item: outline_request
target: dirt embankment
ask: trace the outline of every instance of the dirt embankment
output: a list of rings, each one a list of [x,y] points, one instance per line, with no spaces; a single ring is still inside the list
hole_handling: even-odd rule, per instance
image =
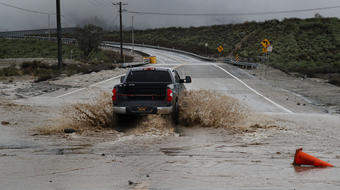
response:
[[[330,84],[327,80],[319,78],[308,78],[302,75],[295,73],[288,74],[281,71],[277,69],[260,64],[258,69],[252,70],[246,70],[251,74],[264,81],[273,87],[284,89],[293,92],[297,96],[302,96],[307,98],[313,105],[324,107],[325,111],[331,113],[340,113],[340,87]]]
[[[25,76],[11,77],[5,80],[0,81],[0,98],[3,100],[12,100],[37,96],[48,93],[63,89],[86,87],[90,86],[92,84],[126,73],[127,69],[117,68],[113,70],[105,70],[98,72],[94,72],[87,74],[76,74],[69,77],[62,75],[53,80],[46,81],[42,82],[35,82],[35,77],[29,76]]]

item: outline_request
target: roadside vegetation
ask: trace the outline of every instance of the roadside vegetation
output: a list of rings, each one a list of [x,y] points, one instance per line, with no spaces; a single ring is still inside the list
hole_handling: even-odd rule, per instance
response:
[[[221,56],[234,56],[237,54],[244,60],[255,62],[261,62],[260,56],[263,56],[261,42],[265,38],[269,39],[274,48],[270,56],[270,60],[268,64],[285,72],[297,72],[309,76],[316,76],[320,74],[340,73],[340,19],[336,18],[323,18],[317,13],[314,18],[304,19],[291,18],[282,20],[270,20],[263,22],[248,22],[241,24],[233,24],[186,28],[176,27],[135,31],[135,43],[144,44],[156,45],[184,50],[207,56],[218,57],[220,56],[216,48],[221,44],[224,50]],[[108,33],[102,37],[105,40],[119,41],[119,32],[114,33]],[[124,42],[131,42],[131,36],[130,31],[125,31],[124,38]],[[205,46],[206,42],[208,45],[207,49]]]
[[[62,69],[58,69],[57,64],[52,64],[46,63],[39,61],[34,61],[32,62],[24,62],[20,65],[12,64],[11,66],[0,69],[0,79],[5,79],[9,77],[22,76],[31,76],[35,78],[35,82],[39,82],[44,81],[55,78],[63,74],[63,75],[70,76],[74,74],[79,74],[77,73],[85,74],[93,72],[98,72],[104,70],[115,69],[116,67],[113,63],[90,64],[65,64]]]
[[[0,59],[13,58],[57,58],[57,46],[55,42],[35,40],[33,39],[22,39],[12,40],[8,39],[0,38]],[[72,52],[72,58],[78,60],[82,60],[82,53],[76,45],[63,45],[63,58],[71,58],[71,50]]]
[[[15,76],[29,75],[35,77],[37,83],[38,82],[53,79],[63,74],[69,76],[78,73],[85,73],[97,72],[101,70],[107,70],[116,68],[115,63],[124,62],[122,61],[119,53],[111,51],[107,51],[99,49],[101,38],[102,29],[93,25],[87,25],[83,28],[79,28],[77,34],[78,44],[63,44],[63,51],[64,65],[62,69],[58,69],[56,64],[47,63],[47,61],[42,61],[24,62],[21,64],[8,63],[5,65],[11,65],[6,67],[0,67],[0,77],[3,78]],[[0,59],[17,58],[57,58],[57,46],[55,42],[35,40],[31,39],[24,39],[12,40],[0,38]],[[133,57],[129,56],[125,56],[125,61],[132,61]]]

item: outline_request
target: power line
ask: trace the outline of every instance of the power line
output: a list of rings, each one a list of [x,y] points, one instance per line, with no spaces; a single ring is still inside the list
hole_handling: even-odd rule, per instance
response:
[[[12,8],[23,11],[33,13],[47,15],[56,15],[56,13],[51,13],[45,12],[34,10],[24,8],[12,5],[7,3],[1,2],[0,1],[0,5],[1,5]]]
[[[299,12],[319,11],[320,10],[334,9],[339,8],[340,8],[340,5],[336,6],[333,6],[316,8],[304,9],[289,10],[277,11],[260,12],[244,13],[171,13],[157,12],[153,12],[133,11],[127,11],[128,13],[146,15],[157,15],[176,16],[239,16],[258,15],[278,14],[294,13]]]
[[[23,11],[37,14],[48,15],[48,16],[52,15],[56,15],[56,13],[52,13],[40,11],[34,10],[29,9],[20,7],[6,3],[2,2],[0,2],[0,6],[1,5],[12,8]],[[70,23],[68,19],[64,17],[66,16],[62,15],[60,16],[64,19],[65,23],[70,25]]]

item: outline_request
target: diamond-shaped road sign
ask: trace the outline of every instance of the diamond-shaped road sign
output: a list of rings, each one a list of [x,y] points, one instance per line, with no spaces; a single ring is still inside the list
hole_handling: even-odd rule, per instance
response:
[[[267,53],[270,49],[272,52],[272,48],[270,47],[272,47],[268,39],[265,38],[261,43],[261,45],[264,47],[262,49],[263,53]]]
[[[218,49],[219,54],[220,53],[224,50],[222,46],[220,46],[222,45],[218,46],[217,51]]]
[[[269,40],[265,38],[261,43],[264,48],[268,48],[266,47],[270,46],[270,44]]]
[[[262,52],[265,53],[267,53],[267,48],[262,48]]]

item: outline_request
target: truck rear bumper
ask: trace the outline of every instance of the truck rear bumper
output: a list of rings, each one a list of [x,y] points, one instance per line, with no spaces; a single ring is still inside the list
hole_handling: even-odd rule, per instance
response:
[[[113,107],[113,112],[119,114],[126,114],[126,107]]]
[[[155,107],[157,111],[155,112],[133,111],[127,107],[118,107],[114,106],[113,108],[113,112],[117,114],[162,114],[160,115],[171,114],[173,112],[173,108],[172,106],[166,107]]]

